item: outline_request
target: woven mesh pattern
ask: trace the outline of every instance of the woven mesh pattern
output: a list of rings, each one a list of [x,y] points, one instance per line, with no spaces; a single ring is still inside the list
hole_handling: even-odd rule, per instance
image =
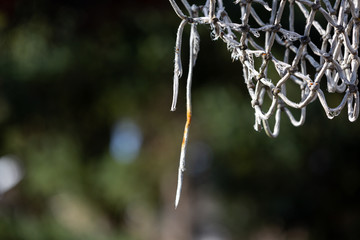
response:
[[[240,7],[241,17],[238,22],[232,21],[225,9],[222,0],[207,0],[202,6],[190,5],[187,0],[179,0],[189,14],[185,15],[174,0],[169,0],[176,13],[182,19],[177,35],[175,57],[173,111],[176,105],[178,81],[182,73],[181,56],[181,40],[183,30],[187,23],[191,25],[190,40],[190,57],[187,84],[187,112],[188,116],[185,128],[179,171],[179,185],[177,197],[177,202],[181,188],[182,173],[185,169],[185,154],[188,135],[188,130],[191,120],[191,87],[192,71],[199,51],[200,39],[196,29],[197,25],[210,25],[211,35],[214,40],[221,39],[227,46],[233,59],[241,61],[244,80],[251,98],[251,104],[255,111],[255,123],[254,128],[259,131],[263,128],[269,136],[276,137],[279,133],[281,116],[287,116],[295,127],[304,124],[306,113],[306,106],[318,98],[328,118],[334,118],[346,107],[350,122],[358,119],[359,111],[358,72],[360,62],[359,57],[359,43],[360,19],[359,14],[360,0],[313,0],[275,0],[271,1],[255,0],[238,0],[234,3]],[[327,100],[332,93],[336,94],[338,102],[335,106],[329,107]],[[296,109],[302,113],[297,120],[292,113]],[[272,116],[276,120],[273,127],[269,127],[269,120]],[[290,93],[297,92],[297,99]]]
[[[315,1],[301,0],[275,0],[271,3],[260,0],[250,0],[236,1],[241,10],[241,19],[239,23],[232,22],[225,9],[222,1],[208,1],[202,6],[190,6],[187,1],[182,1],[190,13],[188,17],[183,15],[184,22],[192,24],[210,24],[213,39],[222,39],[227,45],[233,59],[238,60],[242,63],[244,79],[252,100],[252,106],[255,110],[255,129],[260,130],[262,125],[268,135],[277,137],[280,127],[280,112],[284,111],[293,125],[298,126],[303,124],[305,120],[306,106],[315,100],[319,99],[328,118],[332,118],[340,113],[343,108],[347,106],[349,120],[353,121],[357,119],[359,113],[358,80],[357,76],[359,65],[359,34],[360,24],[358,0]],[[324,92],[325,85],[328,93],[342,93],[342,99],[337,106],[329,107]],[[287,88],[289,84],[298,86],[300,99],[296,101],[287,97]],[[289,108],[301,109],[301,118],[296,121]],[[273,132],[269,127],[268,119],[275,114],[275,124]],[[264,102],[265,98],[269,98],[271,102],[270,106],[265,107]],[[201,13],[204,17],[193,17]]]
[[[280,111],[284,111],[293,125],[298,126],[304,123],[305,119],[306,106],[318,98],[322,105],[328,118],[336,117],[347,104],[349,121],[357,120],[359,112],[359,95],[357,87],[358,81],[357,74],[359,66],[358,48],[359,44],[359,28],[360,30],[358,3],[350,0],[337,1],[333,3],[326,1],[309,1],[305,0],[279,1],[273,0],[270,19],[261,19],[261,10],[258,14],[254,9],[254,5],[262,5],[263,9],[270,10],[267,4],[261,1],[252,1],[240,2],[242,15],[241,32],[240,40],[236,43],[230,43],[236,39],[230,35],[233,29],[225,33],[228,37],[223,38],[227,43],[233,57],[240,60],[244,67],[244,77],[251,97],[256,118],[255,129],[259,130],[262,125],[268,135],[275,136],[279,133],[280,119]],[[342,98],[339,104],[332,108],[328,106],[324,93],[320,86],[325,85],[329,93],[342,93]],[[297,102],[290,100],[287,96],[287,86],[293,83],[297,85],[302,98]],[[301,109],[301,116],[299,120],[295,120],[288,107]],[[273,133],[269,128],[268,119],[275,114],[275,125]],[[263,102],[265,97],[269,97],[272,102],[270,107],[264,111]],[[283,14],[286,8],[288,9],[287,28],[283,27]],[[255,69],[253,57],[262,57],[260,66]],[[295,32],[295,22],[299,18],[303,28]],[[262,45],[256,40],[261,35],[265,35],[265,40]],[[249,25],[252,17],[258,26]],[[277,75],[270,74],[271,64]],[[277,59],[273,53],[280,50],[280,54]],[[225,21],[224,26],[232,26],[233,24]],[[313,40],[309,36],[317,37]]]

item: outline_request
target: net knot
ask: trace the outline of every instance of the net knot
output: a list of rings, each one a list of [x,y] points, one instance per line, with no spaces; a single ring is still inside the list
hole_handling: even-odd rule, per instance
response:
[[[263,59],[266,61],[268,61],[272,59],[272,54],[270,53],[263,53],[261,54]]]
[[[302,44],[306,44],[310,42],[311,41],[310,37],[305,35],[305,36],[300,37],[300,39],[299,39],[301,43]]]
[[[255,106],[259,105],[259,101],[257,99],[253,99],[251,102],[252,107],[255,108]]]
[[[215,24],[220,20],[216,17],[213,17],[211,20],[213,24]]]
[[[338,33],[342,33],[346,30],[345,29],[342,25],[338,25],[336,26],[335,26],[337,34]]]
[[[311,7],[313,11],[317,11],[321,6],[319,2],[317,2],[313,4],[312,3]]]
[[[264,73],[260,73],[259,75],[255,77],[256,81],[258,81],[258,82],[263,78],[265,77]]]
[[[246,0],[240,0],[242,1],[237,1],[237,4],[238,2],[240,6],[244,6],[248,3],[247,2]]]
[[[250,30],[250,26],[246,24],[242,24],[244,25],[239,26],[240,31],[246,33],[248,33]]]
[[[239,47],[241,51],[242,49],[243,51],[249,48],[245,45],[242,45]]]
[[[358,91],[358,87],[354,84],[349,84],[348,87],[350,93],[356,93]]]
[[[222,19],[223,18],[227,16],[227,13],[224,11],[222,11],[220,15]]]
[[[190,23],[194,23],[194,19],[191,17],[186,16],[185,18],[186,22],[192,24]]]
[[[335,9],[331,9],[330,11],[329,9],[329,14],[332,16],[337,15],[337,13]]]
[[[308,85],[308,87],[310,91],[317,91],[320,87],[321,86],[317,83],[310,82]]]
[[[331,35],[329,34],[324,34],[322,37],[323,41],[329,41],[327,40],[331,39]]]
[[[341,63],[341,68],[344,70],[352,68],[350,66],[350,64],[344,63],[342,65]]]
[[[284,43],[285,43],[285,47],[288,48],[291,46],[292,46],[292,42],[287,40],[285,40]]]
[[[247,88],[250,89],[255,89],[255,84],[253,82],[249,82],[247,85]]]
[[[270,28],[270,32],[271,31],[275,33],[279,31],[281,29],[282,25],[279,23],[274,25]]]
[[[297,71],[297,67],[295,66],[290,66],[285,69],[290,75],[292,75]]]
[[[353,20],[355,25],[360,25],[360,17],[356,18],[353,19],[355,20]]]
[[[332,62],[332,56],[328,53],[326,53],[322,55],[326,62]]]
[[[278,87],[274,87],[272,90],[272,94],[275,96],[277,96],[281,91],[282,90]]]

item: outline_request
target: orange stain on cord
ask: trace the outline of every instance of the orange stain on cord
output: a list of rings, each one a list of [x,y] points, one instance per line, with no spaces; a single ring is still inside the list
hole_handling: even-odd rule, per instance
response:
[[[182,148],[184,148],[187,137],[188,130],[190,126],[191,122],[191,118],[192,116],[191,111],[187,111],[187,120],[185,126],[183,138],[182,144]]]

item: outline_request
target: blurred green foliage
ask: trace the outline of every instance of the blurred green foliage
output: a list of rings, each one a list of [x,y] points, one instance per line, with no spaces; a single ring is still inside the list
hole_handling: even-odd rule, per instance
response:
[[[253,131],[254,115],[242,78],[241,65],[232,62],[225,46],[220,42],[211,42],[207,27],[200,26],[201,48],[195,71],[193,92],[194,116],[191,128],[185,189],[178,210],[173,209],[178,159],[185,120],[185,79],[181,79],[178,112],[170,113],[172,87],[173,55],[176,29],[179,22],[167,1],[140,1],[131,3],[118,1],[80,1],[11,0],[0,2],[0,150],[2,155],[10,154],[16,156],[23,169],[24,177],[18,185],[0,197],[0,239],[199,239],[208,227],[214,231],[220,226],[223,239],[260,239],[267,234],[278,239],[356,239],[360,234],[360,169],[357,145],[360,129],[357,123],[348,123],[345,113],[330,122],[322,111],[319,102],[309,105],[306,125],[294,129],[284,117],[280,137],[271,140],[262,132]],[[128,118],[141,129],[143,139],[140,151],[130,161],[114,157],[109,150],[113,126]],[[183,62],[186,67],[188,32],[184,33],[184,47]],[[207,195],[213,201],[216,211],[204,203]]]

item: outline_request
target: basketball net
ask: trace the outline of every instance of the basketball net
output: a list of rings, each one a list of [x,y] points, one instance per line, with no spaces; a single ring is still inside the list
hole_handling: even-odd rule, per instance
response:
[[[279,135],[281,115],[286,115],[294,126],[300,126],[305,122],[307,105],[318,99],[329,119],[339,115],[343,109],[347,108],[348,119],[352,122],[358,118],[359,113],[358,71],[360,63],[359,55],[360,27],[360,18],[359,14],[360,0],[275,0],[271,1],[255,0],[237,0],[233,3],[238,6],[241,12],[241,19],[237,22],[232,20],[226,11],[222,0],[208,0],[202,5],[190,5],[187,0],[179,0],[188,14],[184,14],[175,0],[169,0],[175,12],[181,20],[177,33],[175,52],[174,83],[172,111],[176,109],[179,79],[182,74],[181,54],[182,34],[186,25],[190,25],[190,54],[186,93],[187,107],[187,118],[181,152],[177,192],[175,206],[177,206],[180,198],[183,174],[185,170],[185,156],[188,137],[188,132],[191,120],[191,85],[193,70],[199,50],[200,42],[200,37],[197,31],[197,25],[209,25],[213,40],[222,40],[227,46],[233,60],[239,60],[242,65],[243,77],[251,99],[251,104],[255,113],[255,122],[254,127],[258,132],[263,128],[268,136],[275,137]],[[336,106],[329,106],[327,100],[333,92],[340,98]],[[295,87],[298,92],[298,99],[295,100],[286,93],[293,91]],[[299,109],[300,117],[296,118],[290,109]],[[270,127],[269,120],[274,117],[274,126]]]

